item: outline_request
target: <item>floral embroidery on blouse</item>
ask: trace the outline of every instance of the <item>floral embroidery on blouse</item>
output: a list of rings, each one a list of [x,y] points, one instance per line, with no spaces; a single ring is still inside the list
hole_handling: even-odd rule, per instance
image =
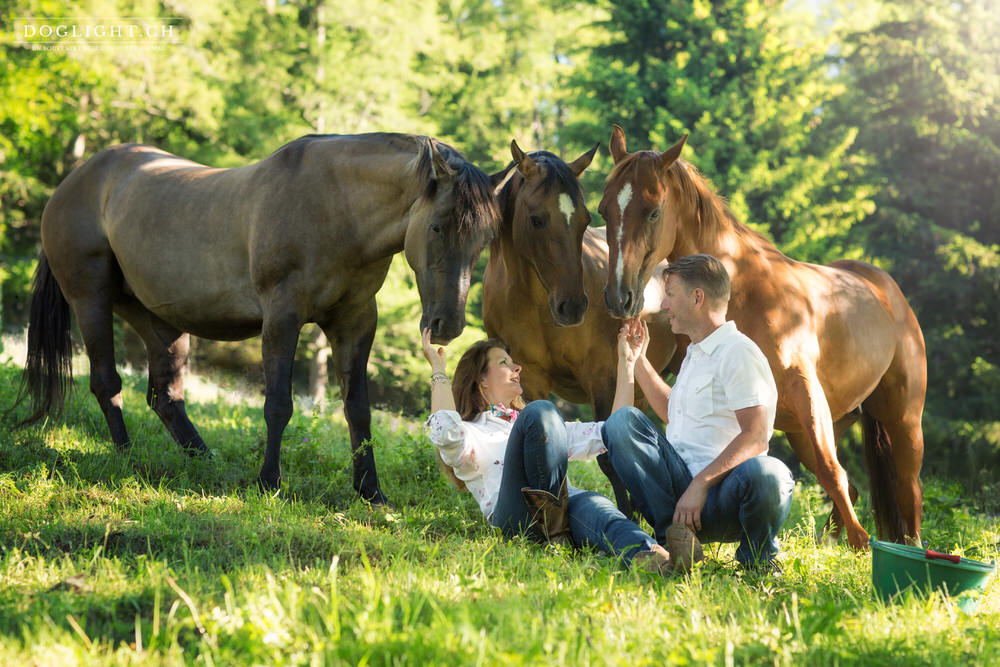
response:
[[[494,416],[501,418],[501,419],[506,417],[509,422],[513,423],[516,419],[519,413],[516,409],[505,407],[503,403],[496,404],[491,404],[489,412]]]

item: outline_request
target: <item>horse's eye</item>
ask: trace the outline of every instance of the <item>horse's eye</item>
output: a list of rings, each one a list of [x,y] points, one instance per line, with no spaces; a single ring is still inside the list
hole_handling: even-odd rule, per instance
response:
[[[649,214],[648,219],[649,222],[655,222],[659,219],[660,215],[660,208],[658,207],[653,209],[653,211]]]
[[[545,226],[545,222],[540,216],[532,215],[530,217],[530,221],[533,227],[537,229],[541,229]]]
[[[441,224],[436,222],[431,224],[431,230],[436,234],[440,234],[441,232]]]

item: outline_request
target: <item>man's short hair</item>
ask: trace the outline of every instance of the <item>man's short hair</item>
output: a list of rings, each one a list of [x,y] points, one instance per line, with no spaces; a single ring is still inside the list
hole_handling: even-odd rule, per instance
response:
[[[683,257],[670,263],[664,271],[667,275],[674,274],[681,278],[689,289],[701,288],[709,300],[715,303],[722,304],[727,303],[730,297],[731,287],[729,275],[721,261],[708,254],[695,254]]]

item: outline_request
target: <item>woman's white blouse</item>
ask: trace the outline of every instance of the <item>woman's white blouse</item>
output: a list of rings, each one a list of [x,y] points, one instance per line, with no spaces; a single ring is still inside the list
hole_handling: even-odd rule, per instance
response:
[[[457,478],[463,481],[478,503],[487,520],[493,513],[499,494],[507,442],[514,424],[486,412],[481,413],[474,421],[463,421],[458,413],[452,410],[442,410],[431,414],[426,423],[431,441],[435,444],[442,460],[453,469]],[[565,422],[567,432],[569,460],[589,460],[606,451],[601,435],[602,422]]]

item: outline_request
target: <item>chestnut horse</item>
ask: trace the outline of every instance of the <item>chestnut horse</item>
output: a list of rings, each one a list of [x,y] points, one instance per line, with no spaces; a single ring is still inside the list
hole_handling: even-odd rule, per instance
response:
[[[919,479],[923,450],[921,420],[926,390],[926,356],[921,328],[898,286],[886,272],[861,261],[839,261],[825,267],[799,262],[786,257],[761,235],[742,225],[690,164],[678,159],[686,137],[663,153],[643,151],[628,154],[623,130],[615,125],[610,146],[616,167],[608,178],[600,210],[607,221],[611,259],[605,296],[608,307],[618,317],[629,317],[643,305],[638,287],[647,281],[657,261],[699,253],[713,254],[725,264],[733,286],[727,316],[766,354],[778,388],[778,408],[775,427],[785,432],[800,461],[813,472],[834,503],[833,524],[846,526],[849,544],[856,549],[867,549],[869,536],[858,521],[847,476],[836,456],[836,441],[858,417],[862,420],[873,504],[880,537],[919,543],[923,493]]]
[[[577,177],[589,166],[598,146],[568,164],[550,152],[540,151],[526,154],[512,141],[511,148],[513,161],[500,175],[515,169],[498,196],[501,214],[500,231],[492,243],[483,283],[483,318],[488,335],[505,339],[513,359],[522,366],[520,381],[528,399],[546,398],[550,392],[576,403],[591,404],[596,420],[606,419],[611,410],[616,386],[617,334],[621,325],[600,305],[608,254],[604,230],[589,227],[590,218]],[[674,340],[667,319],[657,313],[647,318],[652,335],[648,357],[656,369],[663,370],[675,350]],[[605,453],[597,460],[612,484],[619,507],[629,514],[627,494]]]
[[[430,327],[435,340],[446,343],[463,331],[470,272],[499,222],[495,194],[487,176],[451,150],[443,157],[434,138],[399,134],[315,135],[297,139],[257,163],[235,169],[213,169],[147,146],[131,144],[106,149],[72,172],[54,192],[44,211],[41,226],[43,251],[36,273],[29,328],[24,392],[32,397],[33,413],[21,423],[30,423],[61,407],[70,379],[69,307],[74,310],[90,362],[90,386],[105,416],[115,445],[122,450],[131,445],[122,414],[121,380],[115,368],[112,319],[115,312],[136,330],[146,344],[150,368],[147,401],[175,440],[191,454],[209,452],[185,412],[182,377],[191,335],[235,341],[262,333],[267,441],[259,483],[266,490],[280,487],[280,440],[292,413],[291,370],[300,328],[309,321],[320,325],[330,342],[350,430],[354,487],[366,500],[384,504],[370,445],[370,415],[366,367],[377,321],[375,294],[382,285],[393,255],[402,249],[415,273],[423,308],[420,327]]]

